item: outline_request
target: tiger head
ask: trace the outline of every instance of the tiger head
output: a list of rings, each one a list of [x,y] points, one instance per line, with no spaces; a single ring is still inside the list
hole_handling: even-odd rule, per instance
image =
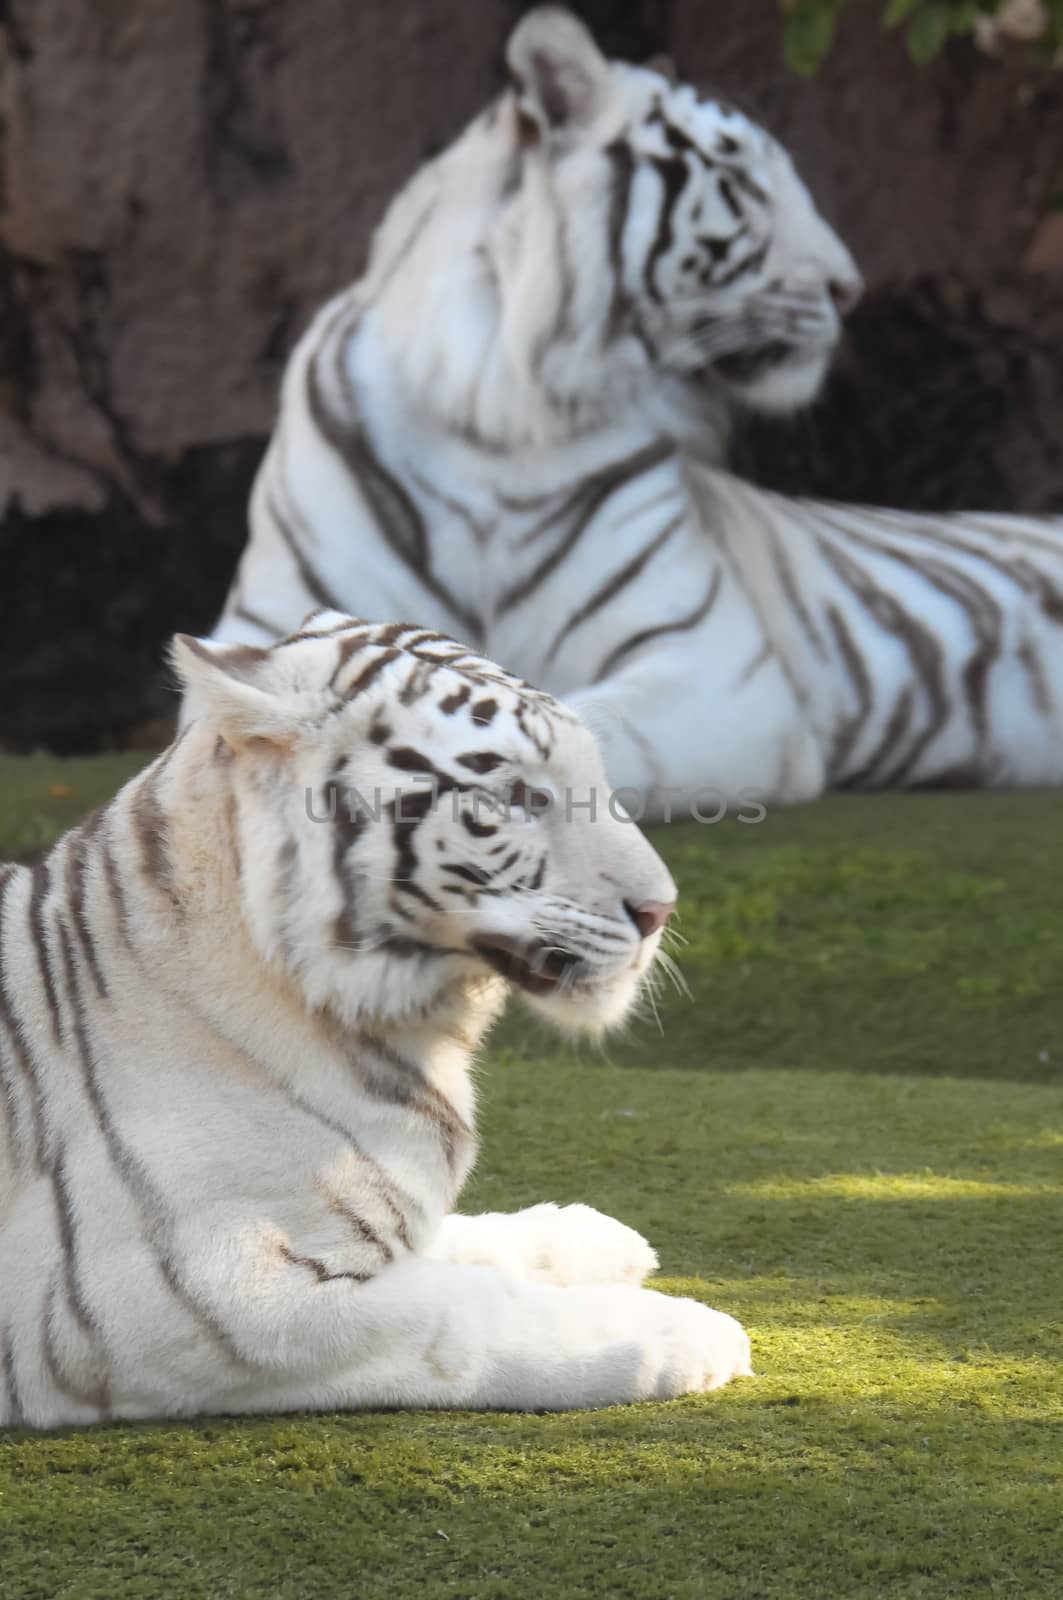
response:
[[[401,196],[377,238],[374,280],[398,343],[418,342],[427,395],[464,361],[495,364],[499,390],[478,420],[483,433],[505,410],[516,374],[521,416],[531,415],[528,391],[539,391],[571,425],[585,413],[622,404],[660,379],[698,380],[698,386],[762,409],[789,409],[811,401],[823,381],[846,313],[858,300],[862,283],[850,254],[819,213],[785,149],[745,115],[654,70],[605,59],[581,21],[549,5],[526,14],[510,37],[506,56],[514,86]],[[415,261],[419,298],[393,292],[395,275]],[[450,338],[446,361],[439,361],[435,340]],[[415,342],[409,331],[423,315],[423,333]],[[503,351],[509,371],[502,379],[497,351]]]
[[[743,401],[762,408],[789,408],[813,398],[823,380],[840,331],[840,317],[856,303],[862,284],[850,254],[817,211],[786,150],[745,115],[656,71],[605,60],[584,26],[564,10],[546,7],[526,15],[511,37],[507,51],[526,137],[533,141],[567,223],[570,260],[587,249],[592,259],[606,249],[612,326],[644,344],[650,360],[683,375],[707,370]]]
[[[611,794],[594,740],[581,721],[557,702],[443,635],[411,624],[368,625],[325,611],[270,649],[176,638],[174,662],[200,713],[186,732],[227,794],[220,812],[232,822],[243,918],[259,954],[297,983],[308,1000],[351,1022],[421,1017],[463,985],[500,973],[536,1007],[564,1026],[595,1030],[620,1020],[628,1010],[655,955],[677,892],[666,867]]]

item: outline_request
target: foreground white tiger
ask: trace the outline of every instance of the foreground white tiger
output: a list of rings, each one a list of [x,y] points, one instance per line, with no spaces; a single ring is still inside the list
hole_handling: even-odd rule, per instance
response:
[[[725,400],[789,410],[816,394],[859,279],[848,252],[815,210],[785,151],[741,115],[651,71],[606,61],[571,15],[547,8],[524,18],[508,46],[515,85],[399,194],[378,233],[366,277],[323,309],[295,352],[285,380],[280,418],[253,495],[251,537],[217,634],[256,643],[283,634],[310,604],[337,604],[374,618],[405,614],[457,633],[580,709],[600,737],[613,784],[642,793],[649,811],[668,814],[709,786],[795,802],[831,785],[1028,784],[1063,781],[1063,543],[1059,523],[1006,517],[919,517],[785,501],[704,464],[722,437]]]
[[[624,1015],[652,962],[676,892],[664,864],[636,828],[600,804],[593,822],[584,805],[605,781],[593,739],[570,712],[438,633],[323,614],[271,651],[177,640],[176,664],[205,709],[172,748],[34,868],[6,867],[0,883],[0,1425],[48,1426],[114,1417],[384,1405],[543,1408],[587,1407],[713,1388],[750,1369],[748,1340],[736,1321],[699,1304],[636,1288],[657,1259],[637,1233],[581,1205],[475,1217],[448,1215],[475,1157],[471,1056],[512,981],[535,1007],[565,1026],[598,1029]]]

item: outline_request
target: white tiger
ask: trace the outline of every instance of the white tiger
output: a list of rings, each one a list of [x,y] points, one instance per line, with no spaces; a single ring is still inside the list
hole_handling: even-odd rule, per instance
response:
[[[512,1216],[449,1215],[476,1153],[470,1059],[510,984],[563,1026],[598,1029],[625,1014],[653,961],[676,891],[663,862],[618,808],[585,809],[605,780],[592,736],[568,710],[436,632],[407,625],[369,626],[326,612],[271,650],[178,638],[175,661],[203,710],[168,751],[37,865],[0,872],[0,1426],[48,1427],[113,1417],[392,1405],[530,1408],[588,1407],[714,1388],[749,1370],[749,1340],[735,1320],[700,1304],[637,1288],[657,1259],[640,1235],[584,1206],[536,1206]]]
[[[582,24],[550,7],[526,15],[508,45],[514,85],[398,195],[376,236],[366,277],[323,309],[293,354],[278,423],[252,498],[251,535],[217,635],[255,643],[281,635],[309,603],[338,604],[374,618],[403,615],[455,632],[578,708],[600,737],[610,777],[636,814],[672,815],[710,788],[784,803],[814,797],[825,785],[1030,784],[1063,780],[1063,540],[1057,523],[1005,517],[927,518],[797,502],[759,491],[707,462],[724,437],[726,401],[785,410],[815,395],[860,281],[848,251],[818,214],[784,150],[742,115],[650,70],[604,60]]]

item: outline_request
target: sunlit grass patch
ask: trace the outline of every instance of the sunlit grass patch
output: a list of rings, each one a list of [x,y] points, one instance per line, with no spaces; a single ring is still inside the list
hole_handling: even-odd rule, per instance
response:
[[[1016,1184],[1004,1181],[986,1181],[931,1173],[909,1174],[875,1172],[870,1174],[833,1174],[798,1180],[766,1180],[729,1186],[729,1194],[784,1200],[830,1197],[838,1199],[904,1201],[912,1200],[1003,1199],[1019,1196],[1063,1195],[1063,1183]]]

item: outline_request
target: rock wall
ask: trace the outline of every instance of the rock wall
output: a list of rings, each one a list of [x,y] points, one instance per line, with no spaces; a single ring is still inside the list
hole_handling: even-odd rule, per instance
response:
[[[0,743],[74,749],[115,738],[165,707],[159,650],[170,631],[209,627],[243,540],[245,495],[269,426],[283,359],[317,302],[358,273],[370,230],[390,195],[419,162],[446,142],[498,86],[503,38],[524,6],[511,0],[7,0],[0,5]],[[828,215],[852,244],[876,292],[854,325],[850,356],[820,416],[790,430],[756,428],[740,444],[744,465],[767,482],[911,502],[1058,504],[1063,477],[1056,458],[1029,443],[1029,416],[1049,441],[1058,418],[1059,364],[1044,328],[1060,321],[1055,283],[1027,295],[1020,274],[1033,248],[1044,259],[1043,225],[1063,176],[1063,77],[987,61],[960,41],[929,69],[915,69],[869,0],[852,0],[834,57],[811,83],[782,67],[776,0],[589,0],[577,6],[610,51],[639,59],[665,48],[687,74],[748,107],[790,145]],[[993,472],[969,472],[970,417],[994,436]],[[1001,381],[996,353],[1004,323],[1019,366]],[[935,440],[920,433],[918,397],[926,368]],[[953,346],[931,306],[936,291],[947,298]],[[904,461],[887,466],[878,441],[901,441]],[[906,284],[924,280],[907,314]],[[905,326],[903,362],[892,329]]]

